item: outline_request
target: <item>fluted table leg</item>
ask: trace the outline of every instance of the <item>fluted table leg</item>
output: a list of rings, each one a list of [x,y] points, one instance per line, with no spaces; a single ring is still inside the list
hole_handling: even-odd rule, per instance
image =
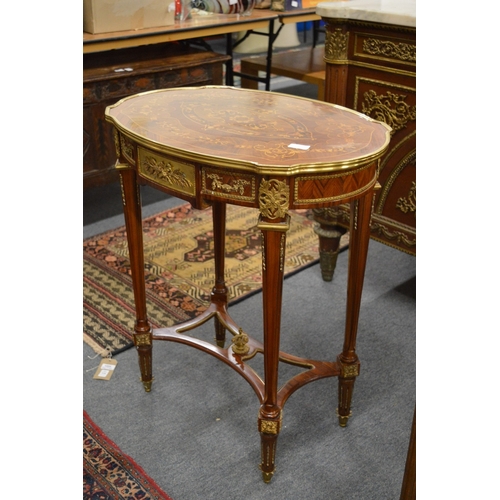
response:
[[[134,328],[134,344],[138,352],[141,380],[146,391],[150,392],[153,378],[152,373],[152,330],[147,318],[144,264],[141,201],[135,171],[128,165],[117,165],[120,176],[128,245],[132,276],[136,313],[136,320]]]
[[[278,435],[281,429],[282,410],[278,403],[278,373],[281,317],[282,297],[286,241],[286,232],[289,228],[290,215],[287,215],[279,220],[267,221],[261,216],[258,227],[262,230],[263,238],[263,251],[262,272],[263,294],[264,342],[264,378],[265,384],[264,399],[259,412],[258,426],[261,437],[261,444],[262,458],[260,466],[264,482],[269,482],[274,474],[276,446]]]
[[[355,379],[359,374],[360,363],[356,351],[356,342],[363,284],[370,236],[370,220],[372,207],[373,189],[363,197],[351,202],[350,237],[348,271],[346,317],[345,332],[343,349],[337,360],[340,366],[339,385],[339,397],[338,414],[340,426],[345,427],[351,414],[351,402]]]

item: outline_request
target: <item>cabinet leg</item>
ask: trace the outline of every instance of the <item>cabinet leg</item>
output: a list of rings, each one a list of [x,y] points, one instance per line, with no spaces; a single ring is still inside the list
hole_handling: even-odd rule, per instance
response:
[[[314,228],[315,233],[319,236],[320,267],[323,280],[327,282],[332,281],[336,265],[341,237],[348,231],[337,224],[337,210],[335,207],[326,209],[317,209],[313,210],[315,220],[317,224]]]
[[[140,196],[135,171],[127,165],[117,164],[121,184],[128,245],[136,313],[136,320],[134,328],[134,343],[138,352],[141,378],[145,391],[150,392],[153,378],[152,373],[152,330],[147,318],[143,246],[142,216]]]

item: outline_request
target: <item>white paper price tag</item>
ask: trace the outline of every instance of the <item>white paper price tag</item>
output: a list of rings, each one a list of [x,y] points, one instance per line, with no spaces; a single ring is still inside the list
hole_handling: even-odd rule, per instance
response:
[[[310,147],[310,145],[304,145],[292,143],[287,146],[290,148],[304,150],[308,150]]]
[[[117,364],[117,360],[106,358],[102,360],[93,377],[94,379],[105,380],[109,380],[113,374]]]

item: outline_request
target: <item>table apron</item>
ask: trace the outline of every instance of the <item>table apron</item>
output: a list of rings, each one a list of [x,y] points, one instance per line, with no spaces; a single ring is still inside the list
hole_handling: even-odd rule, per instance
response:
[[[358,199],[374,188],[378,175],[378,160],[372,160],[353,169],[339,171],[298,174],[293,176],[263,175],[244,170],[240,171],[186,160],[173,155],[161,154],[136,144],[122,134],[115,134],[115,142],[120,165],[127,164],[136,170],[139,180],[171,195],[190,202],[196,208],[204,208],[213,201],[217,201],[242,206],[261,208],[263,201],[263,184],[274,179],[273,196],[281,198],[285,210],[317,208],[332,206]]]

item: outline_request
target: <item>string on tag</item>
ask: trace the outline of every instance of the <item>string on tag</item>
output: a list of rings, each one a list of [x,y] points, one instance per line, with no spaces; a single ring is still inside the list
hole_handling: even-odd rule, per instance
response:
[[[99,353],[92,357],[90,356],[86,356],[89,357],[87,358],[92,360],[100,356],[103,358],[107,359],[111,359],[112,357],[112,353],[110,349],[109,348],[105,348],[101,353]],[[95,367],[85,370],[86,373],[90,371],[96,370],[100,365],[95,366]]]

